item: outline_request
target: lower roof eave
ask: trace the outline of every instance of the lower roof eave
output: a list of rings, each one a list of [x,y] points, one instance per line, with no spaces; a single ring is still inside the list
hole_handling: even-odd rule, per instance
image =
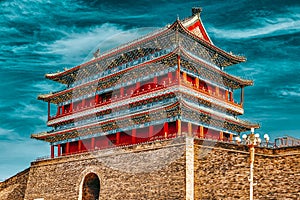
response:
[[[37,133],[31,134],[30,138],[40,140],[45,141],[45,137],[50,133],[48,132],[40,132],[42,133]]]

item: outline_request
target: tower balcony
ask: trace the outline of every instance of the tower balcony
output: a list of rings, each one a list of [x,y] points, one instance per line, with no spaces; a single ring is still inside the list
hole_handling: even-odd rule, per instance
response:
[[[201,93],[214,98],[215,99],[219,100],[238,108],[243,108],[243,104],[241,102],[237,102],[232,98],[228,98],[228,95],[218,93],[218,92],[211,90],[205,87],[200,87],[195,84],[192,83],[187,81],[182,81],[182,83],[181,84],[186,87]]]
[[[158,81],[157,78],[154,78],[154,82],[150,81],[146,83],[141,86],[140,82],[137,83],[135,87],[121,88],[116,92],[108,96],[104,96],[98,95],[87,100],[85,99],[82,104],[78,105],[71,104],[67,106],[63,106],[57,114],[49,117],[48,121],[48,125],[55,123],[59,120],[60,121],[70,117],[71,116],[77,114],[83,114],[93,110],[94,109],[98,109],[104,107],[116,107],[124,105],[127,105],[142,96],[144,96],[147,94],[154,93],[161,90],[168,89],[178,84],[178,79]]]

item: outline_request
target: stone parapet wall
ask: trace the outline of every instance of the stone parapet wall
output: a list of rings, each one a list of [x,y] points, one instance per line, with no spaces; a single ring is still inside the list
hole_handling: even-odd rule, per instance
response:
[[[249,200],[249,148],[245,145],[181,137],[180,138],[135,145],[95,151],[32,162],[31,167],[4,182],[0,183],[0,200],[22,199],[31,200],[41,198],[45,200],[80,199],[84,192],[83,188],[85,178],[91,173],[96,174],[100,183],[100,199],[187,199],[201,199],[206,200],[210,199]],[[300,200],[300,146],[271,149],[256,147],[254,180],[257,184],[254,188],[254,199],[271,200],[281,199]]]
[[[81,190],[80,186],[82,181],[87,174],[91,172],[97,174],[100,180],[100,199],[185,199],[185,143],[181,139],[175,142],[173,141],[164,141],[148,144],[138,145],[130,147],[119,148],[69,156],[32,163],[25,199],[30,200],[37,198],[52,199],[78,199]]]
[[[222,143],[210,141],[195,140],[195,199],[249,199],[249,179],[250,169],[249,165],[250,161],[248,147],[244,145],[231,144],[227,143]],[[300,199],[300,146],[296,147],[292,147],[274,149],[256,148],[254,176],[254,182],[258,184],[254,188],[254,199],[276,199],[280,200],[285,199],[296,200]]]
[[[20,172],[14,176],[2,182],[0,182],[0,199],[3,200],[7,199],[10,200],[22,200],[24,199],[27,183],[28,178],[29,174],[29,168],[28,168]]]

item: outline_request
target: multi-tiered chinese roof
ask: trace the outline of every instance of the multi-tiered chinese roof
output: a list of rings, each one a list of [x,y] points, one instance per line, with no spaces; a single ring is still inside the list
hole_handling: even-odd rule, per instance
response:
[[[58,147],[57,155],[73,153],[82,151],[149,142],[159,139],[169,139],[188,135],[205,139],[233,140],[232,137],[253,127],[258,129],[258,125],[238,119],[237,115],[243,115],[244,87],[254,84],[251,80],[246,80],[229,74],[224,71],[225,67],[246,61],[244,57],[228,53],[213,44],[206,31],[200,18],[201,8],[193,8],[192,16],[184,20],[177,20],[172,24],[132,42],[126,44],[101,55],[95,54],[94,59],[73,68],[55,74],[47,74],[46,78],[66,85],[66,90],[38,96],[38,99],[48,102],[48,126],[53,127],[52,131],[32,135],[32,138],[46,141],[51,143],[51,153],[54,157],[54,146]],[[50,108],[53,104],[57,106],[57,113],[51,117]],[[239,102],[235,101],[233,93],[238,89],[240,96]]]

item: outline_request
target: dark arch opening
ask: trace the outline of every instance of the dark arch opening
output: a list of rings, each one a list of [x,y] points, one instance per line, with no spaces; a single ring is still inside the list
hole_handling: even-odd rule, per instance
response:
[[[85,178],[83,183],[82,192],[82,200],[97,200],[99,199],[100,189],[100,181],[97,175],[93,173],[89,173]]]

